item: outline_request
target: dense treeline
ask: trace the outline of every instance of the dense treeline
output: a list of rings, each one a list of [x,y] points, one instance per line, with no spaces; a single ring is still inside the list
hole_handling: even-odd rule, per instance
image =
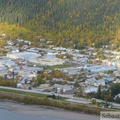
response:
[[[0,24],[0,35],[1,41],[0,42],[6,42],[1,39],[6,39],[17,40],[15,39],[20,38],[23,37],[21,38],[30,40],[32,39],[32,41],[35,37],[35,32],[33,32],[29,29],[27,29],[16,24],[1,23]],[[1,34],[3,34],[4,33],[8,36],[1,38]],[[0,44],[0,46],[2,45],[4,44]]]
[[[117,34],[118,31],[120,26],[120,6],[120,0],[25,0],[0,0],[0,22],[6,22],[18,25],[35,32],[38,35],[47,37],[54,41],[54,42],[56,46],[60,45],[65,47],[69,47],[82,48],[86,41],[90,47],[94,41],[96,46],[96,47],[100,47],[100,45],[111,43],[113,43],[113,39],[117,44],[119,39],[119,38]],[[66,42],[69,44],[64,44],[64,42]]]

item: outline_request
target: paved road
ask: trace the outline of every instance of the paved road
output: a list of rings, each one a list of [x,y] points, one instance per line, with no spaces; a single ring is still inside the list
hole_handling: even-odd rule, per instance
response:
[[[111,102],[108,102],[114,106],[112,107],[119,108],[120,108],[120,104],[115,103]],[[100,102],[105,102],[105,101],[98,99],[96,99],[96,101],[102,103]]]
[[[60,94],[56,93],[55,94],[56,96],[60,95],[59,96],[68,98],[68,100],[67,101],[80,103],[84,104],[88,104],[92,102],[91,101],[90,99],[78,98],[73,97],[73,95]],[[7,87],[0,86],[0,88],[8,89],[11,90],[15,90],[27,92],[36,93],[48,95],[51,95],[53,93],[49,92],[44,92],[39,90],[41,89],[34,89],[30,90],[22,89],[15,88]],[[113,107],[118,108],[120,108],[120,104],[114,103],[111,102],[111,105],[112,103]],[[102,100],[96,99],[97,102],[105,102]]]
[[[72,93],[71,95],[62,94],[54,93],[57,97],[58,96],[69,98],[68,99],[67,101],[80,103],[85,104],[89,104],[90,102],[90,100],[87,100],[83,98],[77,98],[73,97]],[[2,88],[11,90],[15,90],[27,92],[36,93],[48,95],[54,94],[50,92],[44,92],[39,89],[35,89],[33,88],[32,90],[22,89],[15,88],[7,87],[0,86],[0,88]]]

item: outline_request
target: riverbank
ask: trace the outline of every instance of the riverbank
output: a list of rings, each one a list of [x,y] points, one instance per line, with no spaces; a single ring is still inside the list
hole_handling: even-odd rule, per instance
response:
[[[43,98],[35,96],[31,96],[20,94],[6,92],[0,91],[0,99],[6,100],[5,99],[9,100],[13,100],[18,102],[30,105],[40,105],[54,107],[63,109],[72,111],[76,111],[81,113],[81,112],[89,114],[93,114],[94,116],[94,114],[99,115],[100,113],[100,111],[104,110],[106,110],[98,107],[97,107],[85,105],[76,103],[68,102],[64,101],[60,101],[52,99],[47,98]]]
[[[89,120],[87,119],[92,120],[99,120],[99,116],[94,115],[90,115],[82,113],[68,111],[66,110],[53,107],[50,107],[38,105],[25,105],[21,103],[18,103],[13,101],[5,100],[1,100],[0,102],[0,106],[2,106],[2,108],[0,108],[1,110],[4,107],[8,109],[10,111],[14,113],[15,113],[19,114],[18,113],[22,115],[22,114],[32,116],[36,116],[41,118],[42,117],[47,116],[49,117],[58,119],[63,120]]]

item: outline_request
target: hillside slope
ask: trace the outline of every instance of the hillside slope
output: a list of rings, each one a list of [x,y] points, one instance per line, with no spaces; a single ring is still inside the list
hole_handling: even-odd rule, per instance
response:
[[[62,46],[69,47],[69,46],[73,47],[73,45],[77,48],[81,48],[84,44],[84,42],[87,42],[90,46],[94,41],[97,48],[98,47],[103,44],[107,44],[111,41],[113,42],[116,38],[118,39],[117,45],[119,42],[119,37],[115,37],[119,35],[118,34],[118,33],[120,25],[120,0],[25,0],[0,0],[0,22],[7,22],[10,24],[17,24],[28,29],[35,32],[38,36],[39,35],[45,36],[53,40],[56,45],[60,45]],[[68,43],[69,44],[64,44],[64,42]]]

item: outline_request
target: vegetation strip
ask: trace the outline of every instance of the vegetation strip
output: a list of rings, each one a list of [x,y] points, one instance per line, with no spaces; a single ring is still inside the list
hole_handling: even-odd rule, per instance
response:
[[[96,107],[93,107],[81,104],[73,103],[63,101],[53,100],[55,99],[50,99],[46,97],[39,97],[36,95],[26,95],[26,91],[25,94],[20,94],[20,91],[19,91],[15,93],[9,92],[11,91],[7,92],[6,91],[5,93],[3,88],[3,92],[1,88],[0,95],[0,99],[6,99],[13,100],[27,104],[43,105],[55,107],[64,109],[74,111],[82,112],[90,114],[94,114],[99,115],[101,110],[107,110],[105,109],[100,108]]]
[[[0,88],[0,91],[12,93],[16,93],[17,94],[31,96],[44,98],[49,97],[47,98],[51,97],[52,99],[52,96],[39,93],[26,92],[17,90],[12,90],[8,89]],[[56,96],[55,95],[54,99],[64,101],[68,98],[65,97],[62,97],[58,96],[60,97]]]

